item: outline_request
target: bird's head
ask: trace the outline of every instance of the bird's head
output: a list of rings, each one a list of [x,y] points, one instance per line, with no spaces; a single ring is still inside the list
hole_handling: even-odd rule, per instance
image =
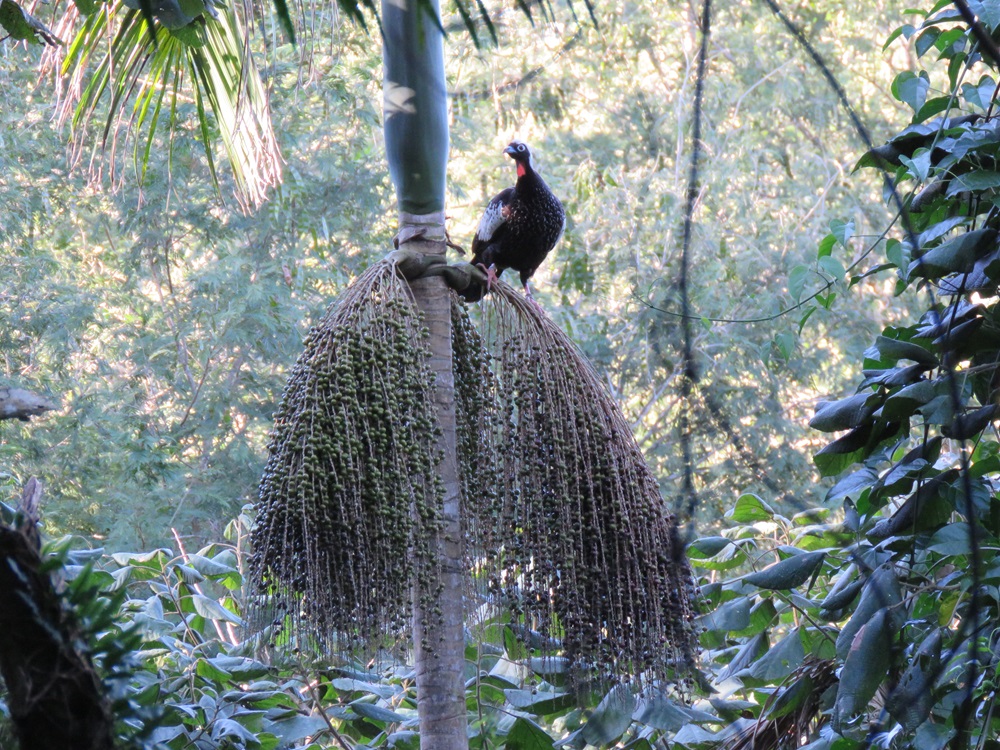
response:
[[[517,166],[517,174],[519,177],[524,175],[528,170],[532,168],[532,160],[531,153],[528,147],[525,143],[517,141],[513,141],[504,149],[504,153],[510,156],[515,162]]]

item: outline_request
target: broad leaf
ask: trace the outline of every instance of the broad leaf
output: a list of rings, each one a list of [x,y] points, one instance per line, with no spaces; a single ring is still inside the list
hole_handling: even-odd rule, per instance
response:
[[[777,562],[763,570],[744,576],[744,582],[765,589],[778,589],[785,590],[797,587],[812,577],[823,563],[826,552],[817,551],[792,556],[784,560]]]

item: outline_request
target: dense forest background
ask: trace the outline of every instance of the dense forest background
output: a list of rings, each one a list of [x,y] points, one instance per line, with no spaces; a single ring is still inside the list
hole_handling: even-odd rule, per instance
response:
[[[500,150],[514,138],[529,142],[545,179],[567,207],[566,235],[532,282],[545,315],[504,289],[468,314],[452,310],[444,374],[458,373],[457,399],[487,404],[461,373],[478,373],[493,386],[565,332],[594,365],[593,372],[567,343],[545,361],[557,377],[583,375],[596,408],[543,398],[537,381],[506,401],[503,429],[525,426],[538,451],[501,462],[488,408],[452,420],[458,455],[493,482],[533,472],[556,479],[523,496],[503,549],[457,550],[467,589],[454,585],[455,694],[458,747],[534,750],[602,748],[987,750],[996,746],[1000,607],[1000,405],[1000,132],[995,125],[996,69],[1000,7],[995,0],[920,8],[816,2],[785,9],[804,34],[796,40],[769,2],[715,7],[708,44],[686,301],[680,282],[699,48],[698,6],[596,1],[586,23],[582,8],[485,2],[497,35],[470,36],[460,13],[444,16],[450,135],[448,228],[467,248],[484,203],[514,176]],[[445,423],[405,412],[405,436],[429,438],[370,458],[377,506],[372,534],[328,536],[314,546],[310,528],[329,529],[351,487],[296,495],[317,448],[336,460],[357,456],[358,434],[389,445],[374,410],[344,434],[309,442],[280,418],[272,467],[286,472],[261,492],[278,500],[253,516],[275,411],[307,413],[318,402],[289,402],[293,388],[331,377],[299,354],[360,342],[344,399],[359,413],[378,387],[352,377],[391,355],[409,394],[403,408],[431,401],[416,309],[426,301],[385,257],[398,224],[383,132],[380,35],[327,5],[295,4],[299,44],[289,44],[270,8],[239,7],[282,157],[280,181],[255,193],[224,152],[234,133],[205,106],[204,90],[179,77],[173,105],[155,110],[140,83],[93,98],[72,74],[87,43],[47,49],[0,40],[0,383],[47,396],[58,408],[29,422],[0,420],[0,554],[0,664],[0,748],[31,728],[71,730],[30,696],[77,668],[95,702],[108,748],[418,748],[427,706],[416,701],[424,637],[402,632],[433,609],[433,537],[446,528],[427,496],[488,510],[501,494],[436,460]],[[316,607],[298,564],[308,546],[357,566],[357,600],[328,585]],[[366,349],[359,324],[308,334],[335,298],[398,331]],[[269,559],[248,541],[302,497],[300,524]],[[506,309],[524,340],[523,359],[489,360],[487,334]],[[169,32],[160,5],[160,49],[191,50],[216,8]],[[526,550],[534,536],[594,555],[593,569]],[[821,55],[872,135],[866,145],[807,46]],[[591,411],[622,427],[610,399],[619,406],[655,478],[630,444],[579,415]],[[680,535],[663,506],[680,508],[689,476],[697,502]],[[462,541],[500,521],[486,514],[454,517]],[[68,15],[101,32],[101,8],[77,0]],[[70,660],[24,678],[25,653]],[[694,312],[693,369],[684,357],[683,304]],[[75,26],[39,5],[34,14],[69,39]],[[319,611],[338,626],[318,633],[294,629]],[[625,476],[652,504],[621,504]],[[588,492],[596,512],[560,516]],[[369,633],[371,611],[396,629]],[[507,555],[508,568],[484,573],[487,561]],[[0,22],[9,23],[17,3],[2,0]],[[364,573],[371,552],[379,570],[378,585]],[[32,637],[52,639],[52,648],[26,648]],[[654,561],[635,574],[623,560]],[[130,41],[144,40],[136,11]],[[345,612],[343,600],[372,606]],[[286,580],[267,580],[282,563]]]
[[[270,419],[305,332],[349,280],[389,249],[395,224],[381,138],[380,38],[319,8],[310,8],[315,44],[311,57],[259,29],[251,38],[269,92],[284,168],[283,181],[263,207],[243,212],[221,167],[218,192],[202,151],[194,101],[181,105],[173,135],[158,134],[140,180],[131,144],[122,139],[111,159],[102,156],[100,118],[66,155],[70,127],[54,120],[58,86],[53,72],[37,77],[38,49],[4,43],[0,251],[4,259],[0,329],[3,381],[52,396],[62,407],[45,421],[4,426],[0,464],[12,492],[31,474],[45,479],[48,531],[89,535],[114,549],[147,548],[169,542],[172,527],[193,543],[212,539],[256,492]],[[897,311],[885,280],[845,287],[870,261],[851,266],[888,223],[875,178],[850,172],[862,149],[833,93],[773,16],[759,5],[721,5],[713,29],[705,102],[705,157],[693,249],[692,310],[701,317],[695,346],[703,377],[694,407],[699,513],[709,520],[746,489],[799,508],[819,502],[824,494],[808,456],[819,443],[805,425],[818,397],[844,394],[856,373],[853,357]],[[454,18],[446,47],[452,119],[448,209],[452,238],[468,247],[482,205],[512,178],[500,150],[515,136],[532,144],[546,178],[567,205],[567,237],[538,275],[541,303],[595,363],[625,411],[668,497],[677,491],[680,466],[675,434],[680,343],[678,317],[679,303],[674,290],[687,165],[696,38],[695,9],[634,3],[598,3],[599,28],[565,21],[531,24],[519,11],[500,11],[497,48],[477,49]],[[888,94],[894,75],[914,63],[903,42],[880,48],[900,9],[821,2],[794,10],[879,140],[908,121],[908,107]],[[816,246],[832,229],[848,223],[850,237],[819,265]]]

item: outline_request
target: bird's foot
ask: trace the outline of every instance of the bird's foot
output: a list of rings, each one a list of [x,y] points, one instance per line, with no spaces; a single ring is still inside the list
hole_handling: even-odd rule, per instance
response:
[[[482,262],[475,265],[486,273],[486,284],[487,292],[491,291],[493,284],[497,283],[499,279],[495,269],[495,265],[491,264],[488,268]]]

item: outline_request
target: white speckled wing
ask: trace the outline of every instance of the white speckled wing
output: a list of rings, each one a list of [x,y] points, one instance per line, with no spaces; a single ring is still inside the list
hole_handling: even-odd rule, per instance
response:
[[[509,188],[497,195],[490,201],[483,213],[476,232],[477,239],[487,244],[496,234],[498,230],[507,220],[507,213],[505,209],[514,190]]]

